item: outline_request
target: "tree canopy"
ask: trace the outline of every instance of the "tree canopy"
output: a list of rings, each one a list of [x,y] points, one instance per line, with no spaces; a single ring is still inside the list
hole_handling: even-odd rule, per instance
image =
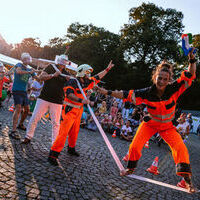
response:
[[[88,24],[72,23],[67,29],[66,35],[62,38],[57,37],[50,39],[48,44],[42,47],[39,38],[26,38],[20,43],[14,45],[13,49],[6,53],[16,58],[20,58],[21,52],[29,52],[33,57],[37,57],[54,60],[55,56],[60,54],[67,53],[70,60],[78,64],[78,65],[86,63],[92,66],[95,74],[106,68],[111,59],[115,65],[114,69],[102,80],[106,82],[105,87],[112,89],[129,89],[142,88],[150,85],[152,71],[164,58],[173,64],[176,77],[185,67],[180,67],[180,65],[186,66],[188,63],[186,56],[180,55],[179,50],[180,46],[181,36],[184,30],[183,22],[183,14],[175,9],[165,9],[154,4],[150,3],[143,3],[138,7],[131,8],[129,12],[129,21],[120,29],[120,34],[116,34],[108,31],[101,27],[97,27],[92,24]],[[198,65],[197,70],[197,78],[190,90],[189,89],[184,97],[184,107],[187,108],[200,109],[200,69]],[[200,34],[198,34],[193,36],[193,45],[200,51]],[[195,100],[191,104],[190,97]]]

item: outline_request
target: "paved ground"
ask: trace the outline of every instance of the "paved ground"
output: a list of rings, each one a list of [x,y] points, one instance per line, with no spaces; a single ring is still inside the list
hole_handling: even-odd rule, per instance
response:
[[[120,177],[118,169],[105,144],[100,134],[83,129],[80,132],[77,146],[77,150],[82,154],[77,158],[68,156],[65,147],[60,156],[60,167],[53,167],[47,162],[47,158],[50,147],[51,139],[51,123],[43,124],[40,122],[36,131],[35,138],[30,145],[23,145],[19,142],[9,138],[8,134],[11,128],[11,123],[12,113],[4,109],[0,109],[0,120],[3,123],[0,132],[0,199],[42,199],[55,200],[67,199],[71,200],[76,199],[80,200],[85,199],[94,200],[98,199],[102,200],[113,199],[125,200],[144,199],[152,200],[157,199],[165,199],[169,200],[176,199],[200,199],[200,194],[189,194],[126,177]],[[151,141],[149,150],[144,148],[142,157],[135,174],[175,185],[181,179],[175,175],[175,169],[173,161],[167,145],[163,145],[159,147]],[[196,187],[200,188],[200,141],[195,135],[191,135],[187,143],[191,158],[193,177],[193,181]],[[129,142],[123,141],[117,138],[112,138],[111,135],[107,135],[117,153],[121,160],[128,150]],[[159,167],[160,175],[154,176],[144,171],[149,167],[156,156],[159,156]],[[21,134],[23,139],[24,133],[22,130]]]

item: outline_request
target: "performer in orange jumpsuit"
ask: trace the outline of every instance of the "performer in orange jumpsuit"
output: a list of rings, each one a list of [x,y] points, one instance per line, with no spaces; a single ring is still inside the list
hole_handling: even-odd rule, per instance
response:
[[[72,155],[79,156],[79,153],[75,149],[76,143],[78,136],[80,125],[81,118],[83,111],[83,104],[87,104],[91,101],[84,99],[82,94],[75,79],[70,79],[66,87],[64,87],[65,96],[64,103],[62,111],[62,116],[59,133],[51,148],[48,160],[52,165],[58,165],[57,159],[59,154],[64,147],[67,136],[68,136],[68,153]],[[99,73],[94,77],[90,77],[91,72],[94,71],[92,67],[86,64],[80,65],[77,70],[78,71],[77,75],[77,79],[83,89],[84,93],[91,89],[98,84],[103,77],[107,74],[110,69],[114,66],[111,61],[106,69]]]
[[[189,55],[189,64],[188,71],[183,71],[179,79],[172,82],[172,67],[169,63],[164,62],[157,66],[157,67],[153,74],[152,79],[154,84],[150,87],[142,89],[137,90],[123,91],[116,91],[106,90],[102,88],[99,88],[99,92],[106,95],[112,95],[113,97],[125,99],[132,102],[136,105],[142,104],[142,103],[146,104],[149,115],[145,117],[143,122],[140,125],[137,131],[129,148],[129,159],[127,169],[121,171],[120,175],[127,175],[133,173],[142,154],[141,152],[144,145],[157,131],[160,135],[171,148],[173,157],[176,165],[176,171],[177,175],[184,177],[185,181],[190,192],[194,192],[195,191],[191,181],[191,170],[188,151],[180,135],[177,131],[175,127],[173,126],[172,121],[174,118],[176,103],[180,95],[192,84],[192,80],[195,78],[196,68],[196,62],[194,54],[191,52]]]

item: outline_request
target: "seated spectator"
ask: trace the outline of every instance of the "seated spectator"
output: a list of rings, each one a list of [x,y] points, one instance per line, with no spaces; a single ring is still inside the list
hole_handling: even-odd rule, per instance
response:
[[[106,101],[102,101],[102,103],[99,108],[100,115],[101,114],[103,114],[107,112],[107,108]]]
[[[118,102],[114,101],[112,106],[110,110],[110,114],[113,120],[117,115],[118,111],[117,103]]]
[[[131,105],[132,104],[128,101],[123,100],[125,101],[124,102],[122,112],[122,117],[124,120],[128,120],[129,116],[129,112]]]
[[[142,121],[143,114],[141,109],[138,105],[137,107],[134,108],[136,109],[134,109],[130,120],[131,122],[132,129],[134,129],[138,126],[139,126],[141,119]]]
[[[107,95],[106,98],[105,102],[106,100],[106,104],[107,110],[111,110],[110,109],[113,103],[114,98],[111,96]]]
[[[186,114],[184,113],[183,112],[178,120],[179,123],[176,128],[177,128],[177,130],[180,134],[183,140],[184,139],[185,139],[186,136],[189,135],[189,124],[186,120]]]
[[[105,114],[103,119],[101,121],[101,125],[104,130],[110,132],[111,127],[112,123],[112,119],[111,121],[112,117],[110,115],[106,114]]]
[[[88,122],[86,128],[90,130],[95,131],[97,130],[97,127],[91,115],[90,116],[88,120]],[[94,113],[98,121],[100,121],[100,114],[98,110]]]
[[[122,111],[123,101],[124,100],[116,98],[116,102],[118,103],[118,111],[122,112],[120,111]]]
[[[199,124],[197,130],[197,134],[199,138],[200,136],[200,124]]]
[[[123,121],[121,112],[118,112],[116,117],[113,121],[112,133],[113,132],[116,130],[116,135],[119,136],[120,136],[120,131],[124,123],[124,121]]]
[[[189,128],[192,133],[193,127],[193,123],[192,114],[190,113],[188,114],[186,119],[190,126]]]
[[[120,136],[123,140],[124,139],[128,141],[132,141],[133,137],[133,133],[131,127],[130,128],[131,122],[128,120],[126,123],[126,125],[123,125],[121,131]]]
[[[85,128],[87,124],[87,113],[84,111],[83,111],[81,119],[80,127],[83,128]]]

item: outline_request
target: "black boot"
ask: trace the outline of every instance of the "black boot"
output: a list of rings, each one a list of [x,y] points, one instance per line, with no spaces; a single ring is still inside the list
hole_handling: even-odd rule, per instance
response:
[[[73,155],[79,157],[80,155],[76,150],[75,152],[75,148],[76,147],[72,148],[68,146],[68,151],[67,152],[71,155]]]
[[[54,151],[50,150],[49,157],[48,156],[48,161],[51,165],[58,166],[59,165],[58,160],[58,155],[61,153]]]

